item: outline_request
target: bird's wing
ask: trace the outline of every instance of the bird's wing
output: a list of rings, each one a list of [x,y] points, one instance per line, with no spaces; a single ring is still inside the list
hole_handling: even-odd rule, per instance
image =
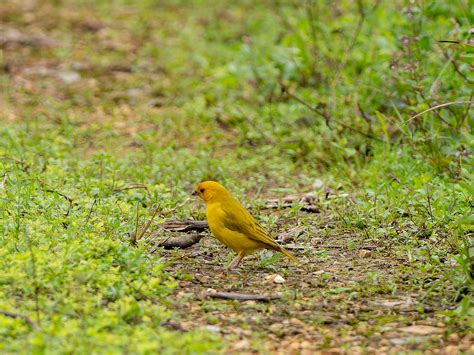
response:
[[[222,207],[225,213],[224,222],[225,227],[233,231],[239,232],[254,240],[262,243],[272,249],[279,250],[280,246],[250,214],[250,213],[243,208],[240,204],[232,204],[232,208],[226,207]]]

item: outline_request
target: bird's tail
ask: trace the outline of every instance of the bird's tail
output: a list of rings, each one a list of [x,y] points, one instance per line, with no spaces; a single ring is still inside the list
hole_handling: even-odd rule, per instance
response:
[[[281,245],[279,251],[282,253],[294,262],[300,264],[300,263],[293,254],[292,254],[287,250],[283,247]]]

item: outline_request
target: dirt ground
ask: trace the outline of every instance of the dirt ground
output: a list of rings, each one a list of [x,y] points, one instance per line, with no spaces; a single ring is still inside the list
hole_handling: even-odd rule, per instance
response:
[[[327,218],[324,213],[303,213],[306,223],[302,233],[288,243],[302,264],[295,265],[282,256],[278,261],[265,263],[268,253],[261,257],[257,254],[246,258],[237,271],[226,271],[225,266],[231,259],[228,250],[209,235],[188,249],[165,251],[166,258],[171,261],[170,269],[180,281],[171,306],[181,317],[168,322],[167,326],[184,331],[193,328],[202,328],[218,333],[231,342],[233,353],[259,352],[280,353],[325,354],[354,353],[386,354],[417,351],[427,353],[453,354],[474,352],[474,335],[456,333],[458,327],[441,313],[450,306],[445,306],[429,293],[424,285],[431,281],[409,260],[399,257],[390,242],[368,243],[362,234],[348,233],[334,229],[335,223]],[[215,299],[208,296],[216,291],[275,296],[280,298],[266,302]]]

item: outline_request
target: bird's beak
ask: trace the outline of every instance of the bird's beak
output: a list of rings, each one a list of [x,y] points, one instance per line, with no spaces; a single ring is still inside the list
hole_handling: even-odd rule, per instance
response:
[[[191,194],[192,195],[194,196],[197,195],[197,191],[195,190],[193,190]]]

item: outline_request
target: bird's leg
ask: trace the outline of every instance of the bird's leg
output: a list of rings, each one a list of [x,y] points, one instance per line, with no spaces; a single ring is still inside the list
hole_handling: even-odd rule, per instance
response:
[[[245,253],[243,252],[239,252],[235,259],[229,264],[227,268],[230,269],[238,268],[239,265],[241,261],[245,256]]]

